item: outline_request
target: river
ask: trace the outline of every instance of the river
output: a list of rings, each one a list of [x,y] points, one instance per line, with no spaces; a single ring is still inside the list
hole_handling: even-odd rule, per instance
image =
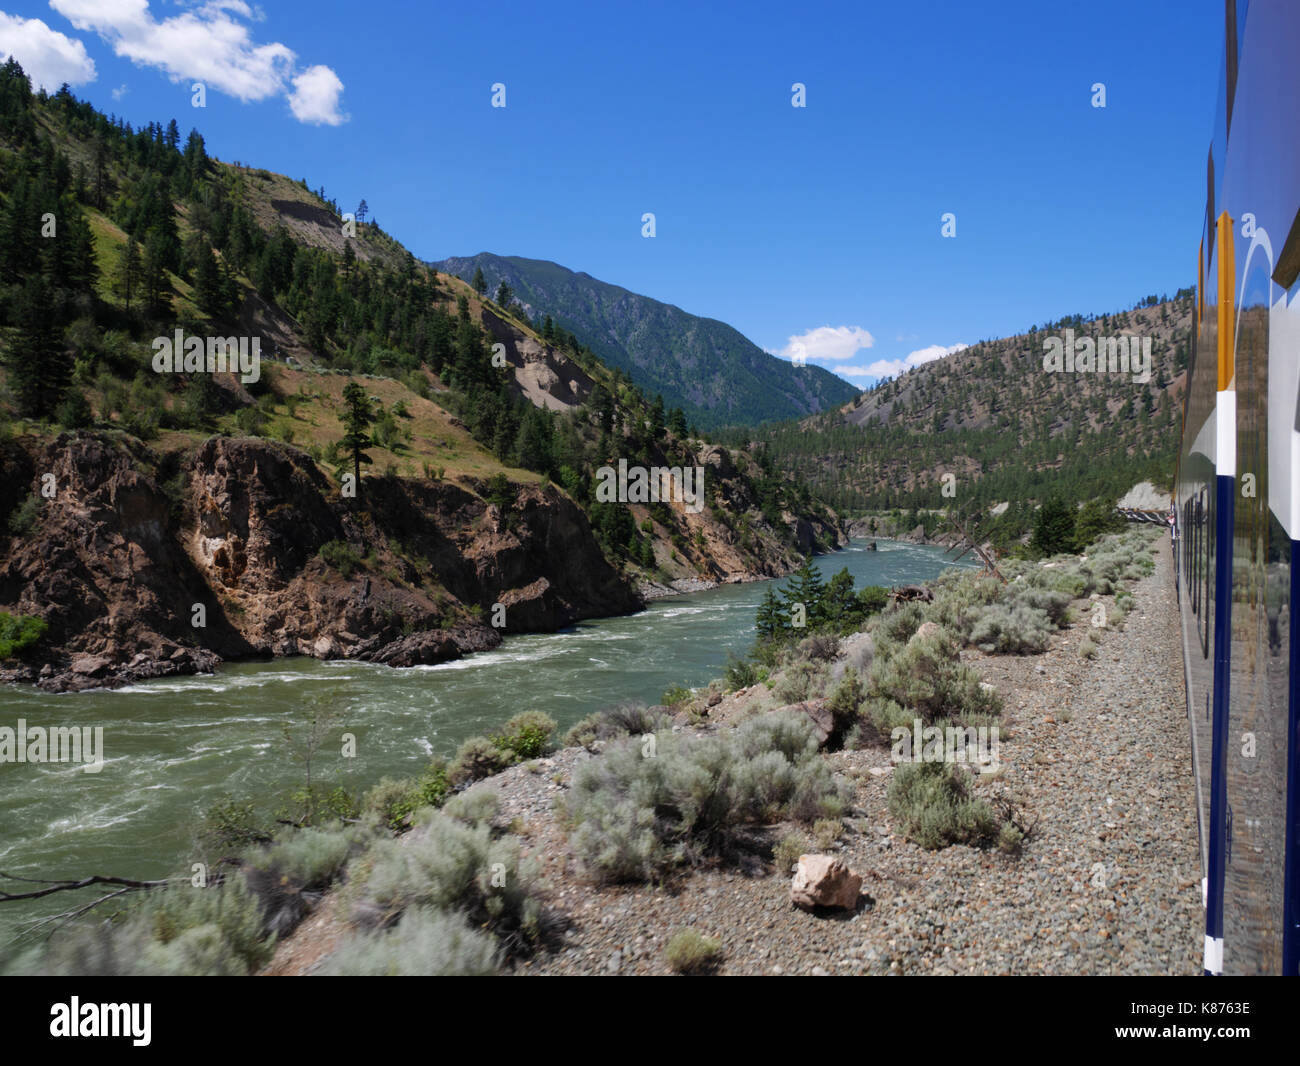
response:
[[[0,871],[40,879],[97,873],[151,879],[189,868],[193,829],[206,810],[227,796],[268,808],[303,779],[303,767],[293,759],[282,731],[301,731],[305,696],[329,703],[343,715],[336,733],[351,732],[356,737],[356,757],[342,759],[338,743],[316,756],[315,778],[360,792],[384,776],[418,775],[433,754],[450,755],[464,738],[487,732],[521,710],[536,709],[552,715],[562,731],[592,711],[629,699],[654,704],[671,685],[699,686],[721,675],[729,651],[742,656],[752,644],[756,609],[771,581],[721,587],[658,601],[637,615],[585,622],[559,633],[507,637],[499,648],[450,663],[402,670],[352,661],[318,661],[309,658],[226,665],[214,675],[161,679],[113,691],[52,695],[22,685],[0,689],[0,726],[103,726],[103,767],[93,774],[69,764],[0,764]],[[928,580],[951,564],[940,548],[881,540],[878,551],[867,551],[863,540],[815,561],[824,578],[847,566],[857,585],[893,585]],[[70,901],[55,896],[56,902],[0,904],[0,961],[5,957],[19,920],[66,908]],[[24,887],[9,881],[0,888],[13,892]]]

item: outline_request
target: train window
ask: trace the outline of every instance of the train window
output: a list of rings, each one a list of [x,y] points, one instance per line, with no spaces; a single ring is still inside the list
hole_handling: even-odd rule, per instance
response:
[[[1204,303],[1204,238],[1198,248],[1197,279],[1197,285],[1195,301],[1195,322],[1194,339],[1199,338],[1201,321],[1203,315]],[[1190,374],[1189,374],[1187,391],[1190,392]]]
[[[1212,266],[1214,253],[1216,229],[1215,220],[1215,171],[1213,153],[1212,148],[1207,159],[1207,190],[1206,213],[1206,227],[1209,238],[1209,248],[1206,257],[1206,267]]]
[[[1300,276],[1300,212],[1298,210],[1278,259],[1272,278],[1284,291],[1289,291]]]
[[[1226,117],[1227,129],[1230,135],[1238,71],[1239,52],[1237,6],[1236,0],[1225,0],[1225,21],[1226,39],[1225,43],[1226,65]]]

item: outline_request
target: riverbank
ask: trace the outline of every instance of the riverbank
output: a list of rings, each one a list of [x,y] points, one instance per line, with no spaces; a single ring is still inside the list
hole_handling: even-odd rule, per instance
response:
[[[1000,771],[975,778],[978,797],[1013,805],[1030,832],[1019,855],[958,844],[927,851],[902,831],[889,810],[888,785],[895,770],[888,747],[828,752],[820,757],[852,785],[851,809],[824,848],[864,877],[859,907],[833,916],[809,913],[791,906],[789,872],[764,864],[705,863],[659,884],[598,885],[588,878],[556,809],[581,765],[601,756],[573,747],[489,778],[472,789],[498,795],[497,825],[510,828],[540,865],[547,905],[564,931],[559,943],[515,963],[515,974],[667,974],[664,945],[685,927],[719,941],[719,974],[999,973],[1033,974],[1197,974],[1201,913],[1193,795],[1168,544],[1153,541],[1154,573],[1132,583],[1122,607],[1112,593],[1076,601],[1073,622],[1051,635],[1044,652],[998,656],[967,647],[960,654],[1002,697]],[[267,973],[309,973],[322,962],[345,928],[345,911],[331,902],[280,947]],[[762,683],[729,695],[712,685],[676,723],[673,732],[711,735],[773,697]],[[1089,625],[1098,604],[1113,616],[1126,613],[1121,628]],[[778,823],[763,830],[772,844],[793,827]]]

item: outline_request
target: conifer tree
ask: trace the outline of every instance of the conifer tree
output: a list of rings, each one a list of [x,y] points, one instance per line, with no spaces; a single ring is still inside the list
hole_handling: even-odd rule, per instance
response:
[[[364,387],[356,381],[350,381],[342,391],[345,408],[342,418],[344,433],[341,444],[352,461],[356,490],[360,491],[361,465],[373,462],[364,450],[375,443],[369,433],[369,427],[374,423],[374,414]]]

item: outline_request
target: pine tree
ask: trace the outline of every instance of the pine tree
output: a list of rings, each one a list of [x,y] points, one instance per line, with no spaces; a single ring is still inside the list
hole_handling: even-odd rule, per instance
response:
[[[806,628],[810,629],[815,628],[823,619],[823,601],[825,586],[819,574],[813,567],[811,557],[807,557],[799,569],[791,575],[782,593],[787,618],[792,619],[796,617],[795,611],[796,605],[802,605]]]
[[[502,280],[500,283],[496,292],[495,301],[498,305],[504,309],[508,309],[513,299],[513,291],[506,281]]]
[[[657,441],[663,439],[665,428],[665,415],[664,402],[661,394],[657,394],[650,408],[650,431],[652,439]]]
[[[472,281],[472,286],[478,295],[483,296],[487,290],[487,283],[481,267],[477,268]]]
[[[142,266],[138,244],[134,237],[129,237],[122,250],[116,288],[119,295],[123,296],[126,312],[130,312],[132,295],[138,289],[142,276]]]
[[[198,251],[195,275],[195,298],[200,308],[211,317],[218,317],[225,311],[225,293],[219,266],[207,242],[203,241]]]
[[[355,486],[359,493],[361,476],[361,464],[371,464],[371,459],[363,450],[375,444],[368,431],[374,420],[374,414],[366,391],[362,385],[355,381],[350,381],[342,391],[345,408],[342,418],[344,433],[341,444],[352,460]]]
[[[1036,518],[1030,544],[1034,551],[1043,555],[1051,555],[1074,551],[1076,517],[1075,510],[1060,497],[1053,497],[1045,502],[1040,509]]]
[[[26,417],[43,418],[52,416],[63,398],[70,378],[70,364],[62,346],[49,295],[49,291],[40,275],[36,274],[29,278],[19,299],[18,314],[18,333],[8,352],[11,385],[15,394],[20,412]]]
[[[765,596],[758,608],[756,618],[756,628],[759,641],[771,640],[783,628],[784,624],[780,603],[772,587],[769,583]]]

